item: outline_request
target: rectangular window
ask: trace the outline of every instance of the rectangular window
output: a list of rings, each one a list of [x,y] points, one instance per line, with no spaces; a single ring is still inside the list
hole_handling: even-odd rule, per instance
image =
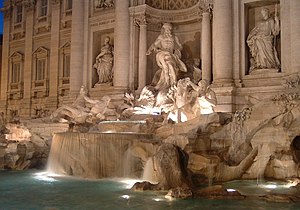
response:
[[[12,81],[10,82],[14,83],[18,83],[20,82],[20,78],[21,64],[19,63],[13,63],[12,70]]]
[[[44,80],[45,78],[46,63],[46,59],[38,59],[36,65],[36,80]]]
[[[22,21],[22,17],[23,9],[22,5],[20,5],[16,7],[16,14],[15,23],[21,23]]]
[[[66,0],[66,10],[71,10],[72,8],[72,0]]]
[[[46,16],[47,14],[48,4],[48,0],[41,0],[40,9],[40,17]]]
[[[69,77],[70,75],[70,54],[66,54],[65,56],[64,54],[64,61],[63,74],[64,79],[65,77]]]

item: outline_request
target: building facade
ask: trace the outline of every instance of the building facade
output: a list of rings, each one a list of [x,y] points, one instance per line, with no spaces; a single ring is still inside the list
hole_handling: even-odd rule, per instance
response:
[[[158,68],[154,55],[146,55],[147,50],[161,32],[162,23],[172,23],[174,33],[182,43],[181,58],[188,68],[187,76],[192,74],[195,59],[201,59],[202,78],[208,80],[216,93],[218,101],[216,111],[225,112],[234,112],[249,102],[249,96],[256,101],[282,91],[282,80],[300,71],[300,26],[300,1],[296,0],[12,0],[6,0],[2,9],[4,16],[4,25],[0,98],[0,110],[8,116],[17,115],[21,117],[37,117],[48,114],[64,103],[71,103],[79,92],[81,86],[85,85],[93,99],[108,95],[115,101],[121,100],[125,91],[141,90],[144,86],[150,84]],[[276,16],[279,22],[276,32],[269,34],[272,50],[279,62],[276,66],[263,67],[259,65],[259,70],[254,71],[253,62],[257,64],[249,35],[262,28],[264,19],[261,15],[263,8],[267,8],[268,18],[268,26],[276,24]],[[111,57],[105,57],[112,63],[106,66],[111,73],[106,81],[100,82],[99,77],[102,72],[97,69],[99,59],[103,59],[101,53],[107,50],[110,45]]]

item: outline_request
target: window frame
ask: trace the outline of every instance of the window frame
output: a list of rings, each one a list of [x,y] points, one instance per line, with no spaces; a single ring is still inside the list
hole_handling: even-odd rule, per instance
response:
[[[48,16],[49,2],[48,0],[40,0],[40,2],[38,6],[38,17],[41,18],[46,17]],[[45,2],[47,4],[42,4]]]
[[[23,21],[23,12],[24,8],[23,10],[23,5],[17,5],[15,6],[14,19],[14,24],[17,25],[22,23]],[[21,11],[17,10],[20,9],[21,9]]]

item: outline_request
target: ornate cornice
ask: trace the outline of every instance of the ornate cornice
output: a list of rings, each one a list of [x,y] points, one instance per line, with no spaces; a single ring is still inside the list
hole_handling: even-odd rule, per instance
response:
[[[194,6],[186,9],[178,10],[163,10],[157,9],[150,7],[146,7],[147,20],[149,20],[149,22],[156,23],[162,23],[166,22],[175,23],[181,24],[180,23],[192,22],[199,21],[202,17],[201,18],[202,11],[200,8],[200,3],[198,3]]]
[[[1,8],[1,12],[3,13],[5,18],[9,18],[11,16],[12,12],[12,3],[9,1],[5,1],[4,4],[3,8]]]

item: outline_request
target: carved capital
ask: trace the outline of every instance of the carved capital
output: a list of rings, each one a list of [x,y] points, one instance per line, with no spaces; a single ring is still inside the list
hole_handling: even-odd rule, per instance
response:
[[[61,0],[53,0],[51,1],[52,5],[56,5],[61,3],[63,1]]]
[[[24,0],[23,3],[26,10],[27,11],[32,11],[34,8],[36,4],[36,0]]]
[[[5,18],[9,18],[12,14],[12,3],[8,1],[7,0],[4,4],[3,8],[1,8],[1,12],[3,12]]]
[[[200,3],[200,7],[203,12],[207,12],[212,13],[213,10],[214,0],[201,0]]]
[[[135,25],[140,27],[142,25],[147,25],[148,22],[146,16],[140,16],[142,17],[135,18],[134,21]]]

